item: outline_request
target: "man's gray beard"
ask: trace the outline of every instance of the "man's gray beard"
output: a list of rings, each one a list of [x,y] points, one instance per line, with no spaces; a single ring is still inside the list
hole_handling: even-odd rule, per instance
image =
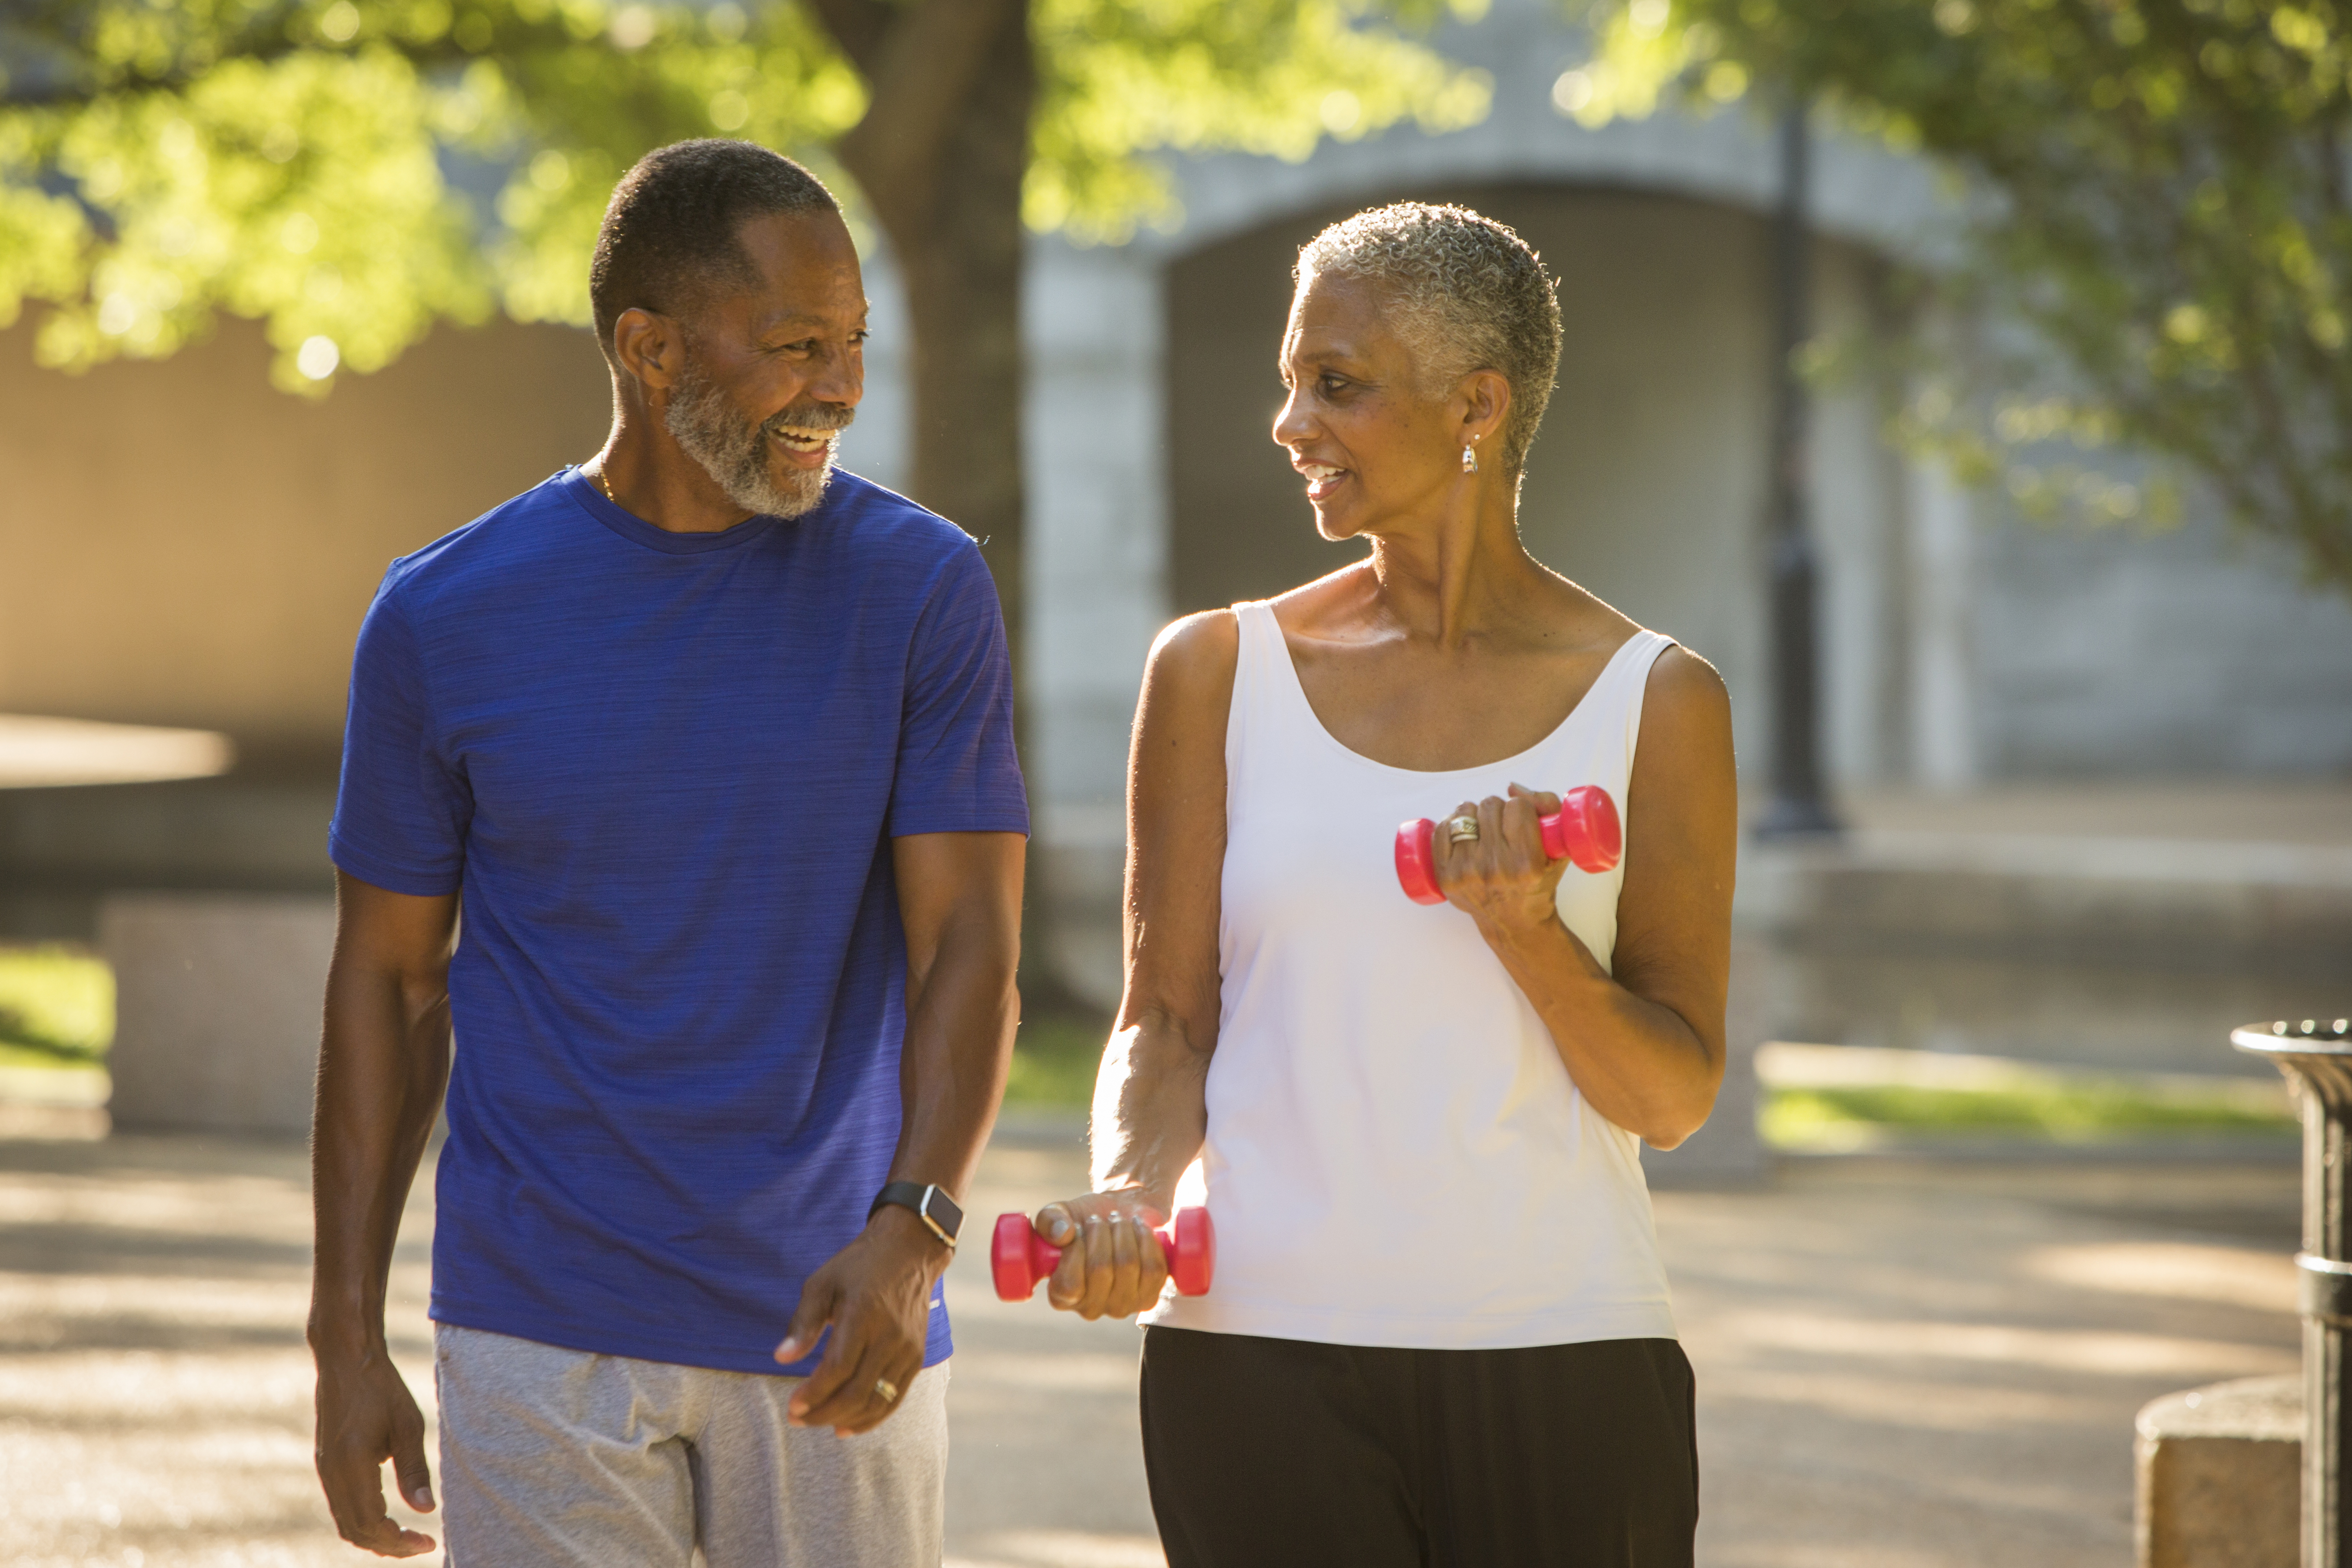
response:
[[[771,429],[782,426],[842,428],[850,422],[852,413],[836,405],[806,404],[789,408],[759,426],[746,421],[730,404],[721,386],[704,375],[689,354],[665,415],[665,426],[682,448],[699,464],[731,500],[753,513],[788,519],[805,515],[821,502],[837,455],[838,435],[828,441],[824,467],[812,471],[792,470],[781,482],[769,465]]]

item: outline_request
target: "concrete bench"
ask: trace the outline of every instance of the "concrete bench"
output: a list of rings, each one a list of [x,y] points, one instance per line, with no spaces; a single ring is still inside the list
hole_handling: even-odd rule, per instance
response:
[[[325,978],[333,946],[335,918],[332,899],[268,895],[145,893],[110,896],[101,905],[99,939],[117,983],[117,1032],[108,1062],[113,1081],[109,1110],[115,1127],[303,1137],[309,1131]]]
[[[2137,1418],[2137,1540],[2139,1568],[2298,1568],[2304,1405],[2300,1373],[2236,1380],[2163,1396],[2142,1408]]]

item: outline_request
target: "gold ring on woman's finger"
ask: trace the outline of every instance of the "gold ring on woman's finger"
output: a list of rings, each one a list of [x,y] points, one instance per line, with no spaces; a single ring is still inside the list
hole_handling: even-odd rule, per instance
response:
[[[887,1378],[877,1378],[873,1384],[873,1393],[887,1404],[895,1404],[901,1394],[898,1386]]]
[[[1459,844],[1476,841],[1480,836],[1480,825],[1476,816],[1465,814],[1448,819],[1449,843]]]

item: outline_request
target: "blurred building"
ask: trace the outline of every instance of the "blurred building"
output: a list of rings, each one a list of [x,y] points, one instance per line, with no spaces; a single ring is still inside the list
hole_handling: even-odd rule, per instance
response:
[[[1329,220],[1404,197],[1465,202],[1516,226],[1559,277],[1566,339],[1559,382],[1522,492],[1521,531],[1536,556],[1717,664],[1731,686],[1743,774],[1760,798],[1769,736],[1763,538],[1772,375],[1769,236],[1780,178],[1772,126],[1746,110],[1582,129],[1554,107],[1554,83],[1589,52],[1549,0],[1498,0],[1484,21],[1442,33],[1440,47],[1493,74],[1495,108],[1481,126],[1440,137],[1404,129],[1355,142],[1327,142],[1304,163],[1227,156],[1175,163],[1182,226],[1115,248],[1039,242],[1029,284],[1031,609],[1043,746],[1034,772],[1045,850],[1072,909],[1069,956],[1086,973],[1114,976],[1122,763],[1134,696],[1149,640],[1171,616],[1276,592],[1353,559],[1359,547],[1325,544],[1269,426],[1282,397],[1274,367],[1297,247]],[[1963,791],[2021,781],[2344,777],[2352,768],[2352,601],[2305,584],[2287,552],[2238,536],[2209,510],[2166,533],[2032,525],[1996,495],[1968,491],[1883,439],[1885,386],[1850,383],[1816,398],[1810,441],[1813,528],[1822,556],[1825,762],[1835,789]],[[1819,146],[1813,178],[1813,328],[1822,334],[1867,333],[1884,324],[1888,260],[1930,255],[1950,234],[1948,198],[1926,165],[1834,139]],[[898,452],[874,440],[870,462],[887,474]]]
[[[332,885],[324,855],[355,628],[387,563],[601,445],[610,400],[600,353],[586,331],[503,324],[469,331],[441,330],[381,375],[343,378],[331,395],[314,404],[271,389],[268,348],[253,324],[229,321],[213,340],[158,363],[116,363],[74,377],[35,368],[27,324],[0,337],[0,712],[179,727],[225,735],[236,759],[225,774],[169,782],[0,789],[0,938],[90,936],[100,895],[119,888],[321,891]]]
[[[1545,0],[1499,0],[1486,20],[1443,33],[1441,47],[1493,73],[1495,111],[1475,130],[1328,142],[1303,163],[1227,156],[1175,163],[1183,224],[1114,248],[1038,240],[1027,295],[1032,675],[1040,844],[1061,897],[1063,957],[1098,988],[1114,971],[1122,772],[1136,685],[1151,637],[1174,614],[1276,592],[1352,558],[1322,542],[1269,428],[1280,395],[1274,367],[1295,247],[1329,219],[1405,196],[1465,202],[1516,226],[1559,274],[1568,337],[1559,386],[1526,481],[1523,531],[1538,557],[1716,662],[1731,683],[1744,768],[1760,769],[1767,733],[1761,540],[1770,383],[1767,219],[1778,188],[1770,129],[1741,110],[1581,129],[1553,108],[1553,83],[1584,49]],[[163,365],[112,365],[75,379],[33,370],[23,327],[0,337],[0,710],[224,731],[241,760],[221,779],[169,784],[0,791],[0,921],[14,932],[82,931],[96,890],[128,886],[318,887],[351,637],[383,565],[598,446],[607,403],[602,363],[585,332],[506,326],[439,333],[385,374],[348,381],[316,406],[268,391],[258,336],[237,327]],[[2352,603],[2300,584],[2294,562],[2200,514],[2162,536],[2037,528],[1880,439],[1880,387],[1852,384],[1822,395],[1812,425],[1813,527],[1822,552],[1827,764],[1837,787],[1961,790],[2002,780],[2340,775],[2352,767]],[[1814,324],[1822,331],[1868,331],[1881,317],[1887,258],[1918,252],[1944,218],[1930,173],[1871,147],[1829,142],[1816,167]],[[845,446],[849,466],[889,484],[906,474],[904,313],[879,258],[868,402]]]

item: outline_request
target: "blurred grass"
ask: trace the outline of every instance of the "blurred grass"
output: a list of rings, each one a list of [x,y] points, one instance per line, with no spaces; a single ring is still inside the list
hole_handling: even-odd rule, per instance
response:
[[[1765,1090],[1761,1129],[1768,1144],[1794,1151],[1855,1149],[1896,1140],[1974,1137],[2074,1142],[2189,1136],[2295,1136],[2300,1126],[2293,1115],[2267,1110],[2241,1086],[2218,1086],[2208,1093],[2177,1082],[2042,1072],[2021,1063],[2007,1080],[1989,1087],[1948,1088],[1898,1084],[1773,1087]],[[1103,1018],[1050,1016],[1025,1020],[1017,1040],[1004,1103],[1024,1109],[1083,1112],[1088,1108],[1108,1025]]]
[[[87,951],[62,943],[26,947],[0,947],[0,1067],[89,1067],[102,1064],[114,1030],[115,991],[112,974],[104,962]]]
[[[1987,1136],[2072,1142],[2187,1135],[2294,1135],[2300,1125],[2294,1117],[2251,1109],[2222,1093],[2201,1099],[2171,1087],[2143,1087],[2124,1079],[2084,1079],[2024,1083],[1991,1089],[1947,1089],[1903,1085],[1789,1087],[1767,1090],[1762,1114],[1762,1131],[1769,1145],[1796,1151],[1853,1149],[1895,1139]]]
[[[1024,1020],[1017,1037],[1005,1098],[1006,1105],[1038,1110],[1086,1110],[1091,1102],[1097,1071],[1108,1032],[1106,1019],[1071,1016],[1049,1016]]]
[[[114,1030],[114,988],[111,972],[96,955],[67,944],[0,948],[0,1068],[82,1068],[102,1065]],[[1085,1111],[1091,1100],[1097,1068],[1108,1032],[1107,1020],[1076,1016],[1049,1016],[1024,1021],[1017,1039],[1005,1102],[1030,1110]]]

